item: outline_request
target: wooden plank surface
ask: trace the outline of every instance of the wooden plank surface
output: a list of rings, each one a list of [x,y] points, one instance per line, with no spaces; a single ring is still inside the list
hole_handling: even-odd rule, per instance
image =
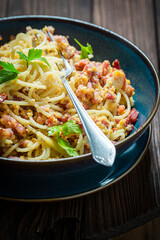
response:
[[[90,21],[91,19],[91,10],[92,0],[80,0],[82,1],[76,0],[66,0],[64,1],[60,0],[56,1],[44,0],[30,0],[26,1],[16,0],[10,0],[8,10],[8,14],[9,16],[22,15],[30,15],[28,14],[35,15],[43,15],[60,16],[73,18],[80,19],[86,21]]]
[[[0,12],[0,17],[4,17],[8,16],[8,6],[7,2],[8,4],[7,0],[3,0],[1,3]]]
[[[99,192],[83,197],[76,199],[58,202],[48,203],[21,203],[0,201],[0,239],[10,240],[15,239],[29,239],[33,240],[50,239],[71,239],[82,240],[93,239],[104,239],[132,229],[159,214],[160,194],[160,157],[159,147],[160,145],[159,126],[160,110],[159,110],[153,122],[153,135],[149,150],[139,165],[129,174],[117,183]],[[82,1],[74,0],[67,1],[57,0],[52,1],[46,0],[25,1],[15,0],[4,1],[0,10],[0,17],[29,14],[40,14],[61,16],[74,18],[92,22],[105,27],[122,35],[134,43],[143,50],[152,61],[158,70],[158,58],[157,49],[159,45],[159,34],[158,26],[160,20],[159,15],[159,1],[149,0],[111,0],[80,0]]]

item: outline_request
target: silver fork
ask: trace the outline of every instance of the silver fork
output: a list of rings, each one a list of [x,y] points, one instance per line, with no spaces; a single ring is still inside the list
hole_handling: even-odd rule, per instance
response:
[[[70,65],[61,52],[60,51],[60,55],[64,63],[66,70],[63,72],[65,72],[65,76],[61,78],[63,84],[66,89],[71,100],[75,108],[84,128],[91,149],[92,155],[94,160],[99,163],[106,166],[112,166],[114,162],[116,154],[115,146],[113,144],[106,136],[98,127],[90,117],[74,93],[69,84],[67,80],[67,77],[69,77],[73,71]],[[47,32],[50,38],[54,43],[55,41],[54,39],[48,30]]]

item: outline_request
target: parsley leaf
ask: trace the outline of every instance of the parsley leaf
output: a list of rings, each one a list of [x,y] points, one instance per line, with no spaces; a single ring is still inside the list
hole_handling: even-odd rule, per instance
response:
[[[29,62],[33,60],[38,60],[42,61],[48,65],[50,68],[50,65],[46,59],[46,58],[42,56],[42,49],[37,49],[31,48],[33,49],[29,49],[28,56],[21,52],[17,51],[17,52],[20,56],[20,59],[23,59],[27,61],[27,68],[29,63]]]
[[[61,126],[64,126],[62,128],[64,135],[69,135],[71,133],[75,133],[80,134],[78,133],[83,133],[83,131],[80,127],[75,121],[71,120],[69,120],[69,121],[65,123]]]
[[[12,63],[8,63],[1,61],[0,62],[0,66],[3,68],[0,70],[0,84],[2,84],[9,81],[13,80],[17,78],[19,72],[17,71]]]
[[[87,55],[92,54],[93,54],[93,50],[91,45],[90,45],[88,42],[86,47],[81,44],[77,39],[74,39],[76,42],[81,48],[81,56],[80,54],[81,58],[81,59],[85,59],[90,57]]]
[[[60,133],[61,131],[61,126],[59,125],[60,126],[56,126],[48,128],[49,132],[48,130],[48,136],[51,136],[55,134],[56,133]]]
[[[78,156],[79,155],[75,149],[68,143],[70,142],[65,141],[59,137],[59,133],[57,139],[58,139],[58,143],[64,150],[65,148],[65,150],[69,155],[75,157],[73,156]]]
[[[69,143],[70,142],[65,141],[59,137],[60,133],[63,133],[64,135],[68,135],[72,133],[78,133],[78,134],[83,132],[83,131],[80,127],[75,121],[71,120],[69,120],[69,121],[63,124],[64,125],[55,126],[48,128],[48,136],[51,136],[55,134],[56,132],[57,134],[57,139],[58,143],[62,148],[66,150],[67,153],[71,156],[78,156],[78,155],[77,151],[73,148],[72,147]]]

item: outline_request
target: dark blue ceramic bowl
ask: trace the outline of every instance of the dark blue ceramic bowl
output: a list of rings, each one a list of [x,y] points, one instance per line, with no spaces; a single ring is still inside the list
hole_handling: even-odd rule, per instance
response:
[[[14,35],[20,32],[25,32],[26,25],[31,27],[40,29],[46,25],[54,25],[56,34],[69,35],[69,43],[77,47],[74,38],[78,39],[84,46],[88,42],[92,45],[94,52],[94,61],[102,61],[107,59],[113,62],[116,58],[119,59],[121,67],[126,74],[127,78],[131,80],[131,84],[135,89],[136,94],[134,95],[135,107],[139,112],[139,118],[132,133],[124,140],[116,144],[117,155],[125,151],[144,133],[156,112],[159,102],[159,81],[155,70],[152,64],[142,51],[140,51],[137,47],[127,40],[117,34],[98,26],[88,23],[76,20],[61,17],[41,16],[22,16],[18,17],[13,17],[0,19],[0,33],[3,37],[2,44],[9,41],[9,37],[12,33]],[[78,169],[88,168],[96,164],[89,153],[80,157],[56,160],[42,161],[33,161],[15,160],[0,158],[0,165],[5,166],[6,172],[9,165],[11,172],[16,171],[20,173],[27,174],[51,174],[51,173],[58,174],[64,173],[70,171],[75,171]]]

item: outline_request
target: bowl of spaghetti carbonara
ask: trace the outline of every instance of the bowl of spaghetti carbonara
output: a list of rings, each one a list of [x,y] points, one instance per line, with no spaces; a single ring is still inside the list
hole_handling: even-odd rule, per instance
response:
[[[91,25],[88,37],[82,34],[88,30],[85,24],[80,23],[77,28],[84,28],[80,36],[79,29],[74,32],[74,29],[68,28],[69,20],[63,21],[67,29],[61,28],[62,20],[58,20],[50,19],[49,25],[46,18],[46,23],[43,25],[37,21],[32,25],[27,23],[25,28],[18,27],[13,31],[7,31],[8,37],[4,32],[4,28],[0,33],[1,37],[0,50],[0,155],[2,159],[8,159],[18,161],[54,162],[78,159],[82,161],[88,156],[91,156],[90,149],[86,135],[81,122],[73,105],[63,85],[61,80],[64,75],[64,65],[60,53],[61,52],[68,61],[73,70],[71,75],[68,79],[70,86],[85,109],[99,128],[115,145],[118,151],[125,151],[127,147],[139,138],[145,130],[155,113],[158,102],[158,93],[157,89],[152,97],[153,88],[157,86],[156,78],[153,69],[149,68],[148,79],[153,78],[153,84],[146,80],[146,85],[143,81],[148,73],[138,70],[143,68],[145,56],[136,54],[139,50],[127,41],[108,31]],[[145,89],[148,96],[152,96],[150,105],[148,106],[148,98],[147,96],[142,98],[142,94]],[[56,42],[51,41],[47,33],[47,29],[51,34]],[[92,40],[94,29],[98,32],[94,40]],[[73,26],[78,23],[70,20]],[[126,47],[130,49],[127,56]],[[120,45],[124,45],[121,52]],[[138,60],[136,62],[134,54]],[[143,104],[147,106],[142,107]]]

